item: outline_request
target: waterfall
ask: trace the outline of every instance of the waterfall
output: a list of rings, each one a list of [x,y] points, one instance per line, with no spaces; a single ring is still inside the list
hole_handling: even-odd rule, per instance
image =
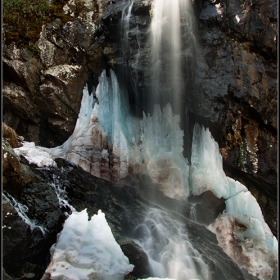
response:
[[[199,195],[208,190],[212,191],[215,196],[226,200],[226,211],[212,224],[207,227],[217,235],[220,245],[240,266],[261,279],[269,279],[276,274],[275,267],[278,262],[277,253],[278,243],[265,222],[258,204],[247,188],[224,174],[218,145],[214,140],[209,130],[196,125],[194,129],[191,161],[192,166],[183,155],[184,131],[180,128],[182,112],[185,108],[184,97],[187,92],[185,77],[188,58],[192,55],[194,41],[191,11],[187,0],[154,0],[151,29],[151,78],[153,83],[150,102],[153,108],[150,113],[144,113],[141,119],[131,115],[125,87],[119,87],[117,76],[113,70],[101,73],[96,91],[97,103],[93,99],[93,94],[84,89],[80,113],[73,135],[61,146],[51,149],[42,149],[55,157],[63,157],[72,161],[94,175],[118,182],[128,182],[132,178],[136,178],[144,184],[156,188],[166,196],[185,202],[190,194]],[[144,221],[135,230],[135,240],[147,254],[155,277],[169,277],[177,280],[190,279],[210,280],[210,270],[190,242],[186,231],[181,223],[171,218],[168,213],[154,208],[149,208]],[[125,7],[122,17],[122,29],[125,39],[123,43],[127,44],[130,30],[130,20],[134,1],[129,1]],[[192,205],[190,215],[195,220],[195,205]],[[238,261],[245,259],[249,262],[245,264]],[[15,149],[20,153],[25,147]]]
[[[200,279],[207,280],[211,279],[207,265],[205,264],[197,250],[193,247],[189,240],[183,223],[175,220],[162,210],[155,208],[151,208],[147,210],[146,217],[142,224],[138,225],[135,230],[135,235],[140,237],[135,240],[144,250],[148,254],[151,269],[155,277],[165,278],[166,277],[178,280],[183,280]]]
[[[124,59],[124,60],[128,60],[129,54],[130,54],[129,45],[129,40],[130,22],[131,14],[133,5],[135,0],[129,0],[127,4],[124,8],[122,12],[121,25],[122,43],[122,51]]]
[[[183,0],[154,0],[153,15],[151,26],[151,50],[152,72],[152,81],[153,85],[152,96],[152,104],[158,103],[166,105],[169,101],[172,105],[173,112],[181,114],[183,111],[184,101],[183,94],[185,94],[186,86],[183,69],[186,65],[187,58],[190,54],[193,55],[192,48],[194,40],[192,23],[191,22],[192,16],[189,1]]]
[[[167,110],[169,117],[163,119],[163,126],[167,127],[174,112],[180,115],[184,112],[184,102],[183,95],[186,88],[183,69],[187,54],[185,50],[190,48],[190,45],[183,49],[184,44],[181,39],[188,34],[190,39],[192,35],[192,26],[190,23],[190,7],[187,0],[154,0],[152,12],[153,16],[151,26],[151,65],[152,93],[149,101],[151,104],[159,104]],[[140,244],[148,255],[151,268],[155,277],[167,277],[178,280],[202,279],[206,280],[211,279],[208,267],[198,253],[192,246],[188,239],[188,235],[183,229],[183,225],[169,217],[168,214],[157,209],[148,209],[146,217],[142,224],[137,227],[136,232],[141,236],[135,241]],[[185,196],[189,196],[188,175],[188,164],[186,159],[182,160],[183,136],[183,132],[179,128],[170,135],[168,132],[164,133],[165,130],[161,128],[157,112],[160,111],[160,105],[155,105],[153,116],[148,119],[145,123],[145,114],[143,119],[146,130],[144,134],[147,138],[144,146],[151,154],[155,152],[156,156],[149,158],[157,158],[157,154],[162,155],[168,151],[166,158],[171,159],[175,163],[178,168],[170,169],[174,180],[167,180],[169,195],[165,192],[169,197],[175,197],[176,187],[178,180],[176,180],[176,170],[180,170],[181,177],[186,179],[181,180],[179,184],[183,183],[185,191],[178,194],[177,198],[181,199]],[[159,177],[166,177],[166,172],[168,175],[168,162],[167,160],[160,162],[161,168],[157,170],[158,162],[149,165],[148,169],[152,178],[151,173],[156,172],[160,173]],[[164,141],[165,135],[169,135],[170,150],[165,148],[169,146]],[[181,122],[177,115],[177,126]],[[176,139],[180,142],[176,145]]]
[[[130,20],[132,8],[135,0],[130,0],[123,10],[122,14],[122,18],[121,21],[122,25],[121,27],[122,31],[121,33],[123,34],[125,41],[126,44],[128,40],[128,35],[130,24]]]

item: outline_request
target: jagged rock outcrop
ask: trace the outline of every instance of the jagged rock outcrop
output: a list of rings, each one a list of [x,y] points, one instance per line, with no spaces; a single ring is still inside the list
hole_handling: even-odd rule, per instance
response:
[[[39,169],[35,166],[30,166],[23,157],[19,158],[5,139],[3,139],[2,147],[3,157],[3,186],[4,190],[3,199],[3,267],[6,279],[40,279],[50,261],[50,248],[56,241],[57,234],[62,230],[62,226],[68,214],[71,214],[71,209],[60,201],[57,195],[57,190],[67,186],[66,194],[74,207],[79,211],[87,208],[90,215],[96,214],[99,209],[103,209],[117,241],[128,255],[131,262],[137,264],[136,276],[149,275],[147,257],[143,250],[130,239],[122,237],[125,232],[134,228],[136,220],[131,217],[134,216],[132,205],[134,205],[135,193],[129,188],[115,186],[110,182],[96,178],[74,165],[64,160],[57,160],[58,168],[46,169]],[[143,212],[143,208],[139,213]]]
[[[101,71],[105,68],[101,48],[103,39],[94,35],[97,32],[100,18],[106,5],[108,5],[107,1],[98,1],[90,2],[77,0],[68,2],[64,8],[65,18],[57,18],[52,22],[44,25],[39,39],[35,45],[36,53],[25,47],[20,48],[13,42],[5,45],[3,52],[3,81],[4,122],[14,129],[28,141],[32,141],[39,145],[51,147],[63,143],[72,133],[78,115],[83,88],[88,79],[92,88],[91,69],[95,71],[97,78]]]
[[[55,242],[57,233],[61,231],[63,222],[65,218],[63,215],[63,211],[59,206],[59,202],[56,193],[44,179],[33,172],[31,167],[26,164],[23,157],[23,163],[17,155],[16,155],[7,141],[3,139],[2,146],[3,174],[3,236],[3,267],[8,275],[12,276],[14,280],[23,277],[34,279],[39,279],[38,276],[44,272],[46,264],[50,261],[49,250],[50,246]]]

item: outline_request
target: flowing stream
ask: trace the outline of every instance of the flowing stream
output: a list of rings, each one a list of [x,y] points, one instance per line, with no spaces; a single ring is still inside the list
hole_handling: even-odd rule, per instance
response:
[[[131,13],[134,2],[134,0],[130,0],[126,6],[125,7],[122,13],[122,21],[121,19],[122,24],[121,28],[122,30],[122,34],[123,34],[126,41],[127,43],[128,38],[128,34],[130,25],[130,21]]]
[[[135,231],[135,235],[140,237],[135,240],[144,250],[147,254],[152,272],[155,277],[165,278],[166,277],[178,280],[192,280],[197,279],[210,280],[210,274],[207,265],[205,264],[197,250],[193,247],[189,240],[184,224],[170,217],[167,212],[164,211],[157,208],[149,208],[147,212],[145,219],[142,224],[138,225]]]

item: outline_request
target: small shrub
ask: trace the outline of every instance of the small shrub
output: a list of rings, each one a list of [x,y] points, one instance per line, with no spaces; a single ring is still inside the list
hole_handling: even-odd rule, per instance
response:
[[[3,0],[3,22],[6,33],[5,32],[5,37],[7,41],[12,40],[16,41],[17,43],[24,44],[28,41],[34,43],[38,40],[42,25],[47,21],[49,15],[50,7],[46,0]],[[19,37],[15,38],[7,35],[7,31],[11,33],[15,32],[19,33]]]
[[[54,1],[53,5],[49,5],[46,0],[3,0],[3,24],[4,30],[5,40],[7,44],[11,43],[12,41],[16,43],[19,47],[24,46],[29,46],[31,42],[34,44],[39,38],[42,29],[42,25],[52,21],[56,18],[58,13],[60,18],[64,14],[61,14],[63,7],[67,2],[67,0],[58,0]],[[68,15],[64,15],[63,22],[68,21],[73,19]]]

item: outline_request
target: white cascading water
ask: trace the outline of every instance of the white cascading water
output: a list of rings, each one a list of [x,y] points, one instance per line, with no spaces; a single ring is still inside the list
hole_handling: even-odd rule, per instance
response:
[[[191,8],[188,0],[154,0],[153,9],[152,11],[153,15],[151,26],[151,43],[152,77],[153,85],[152,100],[153,104],[160,103],[159,100],[165,106],[169,101],[172,105],[173,112],[180,112],[183,90],[185,81],[182,70],[182,60],[189,54],[183,53],[181,38],[187,35],[189,36],[187,42],[192,40],[193,34],[191,20]],[[166,92],[163,87],[168,88]],[[190,48],[185,48],[184,53],[185,51]]]
[[[154,0],[153,15],[151,26],[151,41],[152,81],[153,88],[150,100],[151,104],[161,104],[165,106],[164,110],[169,110],[169,117],[166,118],[164,123],[168,124],[173,115],[172,111],[181,114],[182,101],[180,96],[183,94],[184,80],[181,61],[183,57],[181,40],[182,36],[182,24],[186,28],[191,29],[192,27],[187,24],[189,11],[188,1],[184,0]],[[141,238],[136,241],[140,244],[148,255],[150,266],[154,276],[164,278],[166,277],[178,280],[205,279],[203,280],[211,279],[208,267],[204,262],[199,254],[192,246],[188,240],[188,236],[182,224],[169,217],[167,213],[157,209],[153,208],[147,210],[145,221],[135,229],[141,232]],[[143,135],[150,135],[149,141],[153,147],[149,149],[150,153],[154,151],[160,150],[159,154],[169,153],[169,157],[174,161],[179,168],[173,169],[173,174],[176,174],[176,170],[180,170],[180,178],[186,178],[180,181],[184,186],[184,192],[180,192],[177,198],[182,198],[189,195],[187,160],[182,158],[183,137],[183,133],[178,125],[176,133],[172,133],[170,145],[171,149],[166,149],[167,145],[160,145],[165,138],[164,130],[158,126],[157,116],[153,119],[152,116],[145,126],[147,132]],[[176,193],[177,179],[168,182],[169,193]],[[160,169],[162,177],[165,172],[166,162],[161,163],[165,166]],[[156,116],[157,106],[160,111],[160,106],[156,105],[153,114]],[[155,170],[155,166],[152,164],[148,170]],[[163,91],[162,87],[168,86],[168,91]],[[175,144],[176,134],[179,145]],[[192,30],[188,30],[188,34],[192,34]],[[176,147],[181,148],[175,152]],[[147,133],[150,126],[151,132]],[[160,133],[155,132],[160,129]],[[180,119],[177,120],[179,125]],[[175,175],[171,178],[176,178]]]
[[[200,279],[207,280],[211,279],[207,265],[203,261],[200,255],[190,242],[187,235],[184,224],[172,218],[165,212],[157,208],[151,208],[147,210],[146,218],[143,223],[136,227],[135,232],[136,236],[141,236],[135,240],[144,250],[147,253],[152,272],[155,277],[175,279],[178,280],[185,280]]]
[[[125,43],[127,43],[128,39],[128,35],[130,23],[130,20],[132,8],[135,0],[130,0],[123,10],[122,15],[122,21],[121,19],[122,26],[121,26],[123,37],[124,35]]]
[[[27,215],[28,210],[29,210],[27,206],[22,204],[16,200],[13,196],[6,192],[3,192],[2,195],[5,200],[14,208],[20,218],[30,227],[31,231],[32,231],[36,228],[38,228],[42,233],[44,235],[46,234],[46,230],[44,227],[37,224],[36,221],[30,219]],[[5,227],[5,226],[6,225],[2,226]]]

